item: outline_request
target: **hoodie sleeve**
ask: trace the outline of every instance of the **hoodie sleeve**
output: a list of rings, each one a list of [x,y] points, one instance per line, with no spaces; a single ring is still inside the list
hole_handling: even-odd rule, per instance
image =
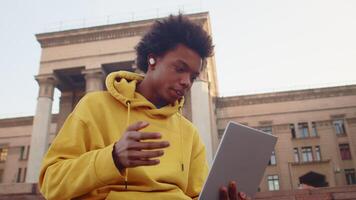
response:
[[[116,168],[112,158],[113,144],[102,147],[98,146],[92,150],[90,148],[95,141],[102,140],[101,135],[92,128],[72,112],[67,119],[62,128],[56,137],[43,160],[39,180],[39,185],[42,193],[46,199],[69,199],[83,195],[103,186],[124,179]]]
[[[187,191],[187,195],[191,197],[193,199],[198,199],[198,197],[202,189],[204,183],[206,179],[208,172],[208,167],[206,159],[206,153],[205,146],[202,141],[197,131],[195,131],[193,144],[191,158],[191,162],[189,172]]]

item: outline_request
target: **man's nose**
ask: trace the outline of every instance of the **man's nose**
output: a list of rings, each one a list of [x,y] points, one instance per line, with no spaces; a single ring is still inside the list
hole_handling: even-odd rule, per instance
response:
[[[181,80],[180,78],[180,83],[184,88],[188,88],[191,84],[191,80],[190,75],[182,75]]]

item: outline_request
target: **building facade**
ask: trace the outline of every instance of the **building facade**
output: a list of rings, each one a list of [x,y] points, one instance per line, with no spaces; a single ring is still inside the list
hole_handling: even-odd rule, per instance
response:
[[[20,117],[16,118],[0,119],[0,184],[22,183],[26,181],[26,177],[28,164],[28,160],[31,147],[31,135],[33,127],[33,116],[28,117]],[[53,115],[49,134],[50,142],[55,137],[57,124],[56,123],[57,119],[57,115]]]
[[[204,63],[207,67],[193,86],[191,92],[187,95],[183,114],[197,126],[206,145],[208,154],[207,159],[211,161],[216,150],[225,126],[231,120],[256,128],[277,136],[278,141],[260,185],[260,192],[294,190],[299,188],[324,187],[342,187],[356,183],[355,173],[356,163],[356,85],[272,93],[226,97],[218,97],[215,61],[213,56]],[[36,183],[42,158],[51,142],[68,116],[82,96],[91,91],[105,90],[104,79],[111,71],[124,70],[139,72],[135,65],[135,54],[134,47],[155,19],[139,21],[48,33],[43,33],[36,36],[42,48],[39,72],[35,78],[39,85],[39,92],[35,116],[4,119],[0,119],[0,179],[0,194],[7,191],[1,187],[7,184]],[[211,30],[208,13],[188,14],[189,18],[202,25],[207,32],[211,34]],[[54,88],[58,88],[61,92],[59,114],[51,114]]]
[[[291,190],[305,186],[322,187],[331,187],[355,184],[356,151],[356,85],[344,86],[263,94],[217,98],[217,125],[220,136],[228,121],[232,120],[264,131],[277,136],[278,141],[260,186],[260,191]]]

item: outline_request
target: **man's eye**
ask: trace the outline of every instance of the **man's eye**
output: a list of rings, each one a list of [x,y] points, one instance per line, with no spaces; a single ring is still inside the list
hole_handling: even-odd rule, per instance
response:
[[[184,72],[184,68],[180,66],[176,66],[175,68],[177,72]]]

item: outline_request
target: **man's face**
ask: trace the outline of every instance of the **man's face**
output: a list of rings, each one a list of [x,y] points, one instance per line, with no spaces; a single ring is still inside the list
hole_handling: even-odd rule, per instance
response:
[[[152,76],[154,91],[156,92],[154,96],[157,101],[163,104],[175,103],[174,102],[179,99],[182,98],[191,87],[194,81],[199,75],[201,70],[202,64],[202,60],[200,56],[195,52],[189,48],[184,45],[178,44],[176,48],[167,52],[167,53],[160,57],[155,58],[156,62],[154,66],[149,68],[147,74],[148,75]]]

